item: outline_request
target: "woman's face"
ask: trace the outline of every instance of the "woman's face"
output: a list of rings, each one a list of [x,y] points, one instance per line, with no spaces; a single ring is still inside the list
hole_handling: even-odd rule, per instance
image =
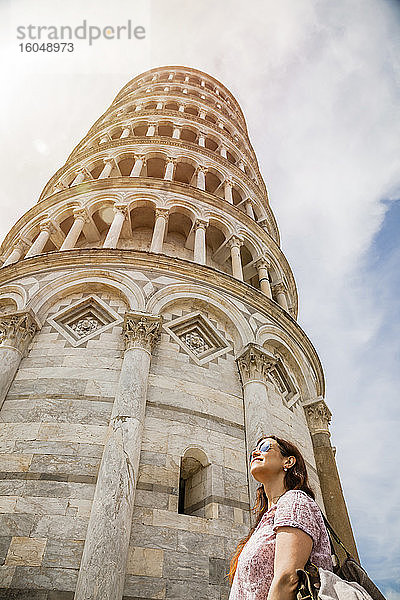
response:
[[[266,479],[272,478],[281,472],[283,472],[284,465],[287,458],[283,457],[281,453],[277,442],[270,438],[264,438],[253,451],[251,456],[250,469],[251,474],[256,480],[260,482]],[[270,445],[269,450],[266,443]]]

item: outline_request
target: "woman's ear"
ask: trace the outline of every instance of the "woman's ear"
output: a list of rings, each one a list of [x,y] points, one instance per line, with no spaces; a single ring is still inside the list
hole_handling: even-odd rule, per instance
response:
[[[290,468],[292,468],[296,463],[296,459],[294,456],[290,456],[286,458],[285,464],[284,466],[289,469]]]

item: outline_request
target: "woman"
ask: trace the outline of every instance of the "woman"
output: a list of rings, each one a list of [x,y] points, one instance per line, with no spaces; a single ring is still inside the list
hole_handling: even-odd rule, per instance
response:
[[[317,566],[332,571],[332,563],[329,539],[320,510],[314,499],[314,493],[309,487],[307,471],[303,457],[295,445],[274,435],[261,438],[250,455],[250,473],[261,484],[257,489],[257,496],[254,510],[256,521],[246,538],[240,541],[232,558],[229,579],[232,584],[229,600],[294,600],[297,583],[296,569],[303,569],[308,560]]]

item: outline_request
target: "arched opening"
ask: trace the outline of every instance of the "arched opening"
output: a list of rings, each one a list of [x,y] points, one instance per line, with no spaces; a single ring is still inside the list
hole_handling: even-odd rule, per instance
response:
[[[157,104],[155,103],[157,102],[150,102],[146,104],[144,108],[147,110],[156,109]]]
[[[184,110],[184,113],[190,114],[196,116],[197,116],[199,111],[197,107],[193,106],[186,106]]]
[[[168,123],[160,123],[158,127],[158,135],[164,137],[172,137],[173,132],[173,128],[172,124]]]
[[[163,252],[169,255],[189,260],[193,260],[193,235],[188,236],[192,230],[192,220],[186,213],[179,211],[169,213],[167,232],[163,246]]]
[[[218,148],[218,144],[213,140],[209,138],[206,138],[205,141],[205,147],[210,150],[214,151]]]
[[[12,298],[4,297],[5,298],[0,298],[0,314],[5,314],[19,310],[18,309],[17,304]]]
[[[205,453],[198,449],[194,448],[186,451],[184,455],[181,459],[180,468],[178,506],[178,513],[183,514],[201,517],[206,517],[206,505],[207,499],[211,485],[210,478],[210,466]]]
[[[177,103],[175,102],[167,102],[164,107],[165,110],[169,110],[178,111],[179,108]]]
[[[127,157],[122,159],[118,162],[118,166],[121,173],[121,176],[126,177],[130,176],[130,174],[132,170],[134,162],[133,158],[129,157]]]
[[[208,114],[205,116],[205,120],[209,121],[210,122],[215,124],[217,121],[216,117],[212,116],[214,115]]]
[[[115,129],[111,135],[111,138],[112,140],[119,139],[121,135],[122,131],[123,130],[119,127],[116,129]]]
[[[153,233],[155,218],[154,207],[147,205],[136,205],[132,210],[130,214],[132,233],[132,239],[128,240],[124,240],[124,247],[139,250],[149,250]]]
[[[148,125],[146,124],[139,124],[133,128],[133,135],[135,136],[144,137],[146,134],[148,127]]]
[[[179,162],[176,166],[174,176],[174,180],[183,183],[190,184],[192,180],[195,170],[194,166],[189,163]]]
[[[207,171],[205,178],[205,185],[206,191],[207,191],[213,194],[221,184],[221,178],[220,178],[214,173],[210,171]]]
[[[147,177],[163,179],[164,177],[166,161],[162,158],[154,157],[156,158],[149,158],[146,163],[147,167]]]
[[[197,134],[193,131],[189,129],[183,129],[181,132],[180,139],[184,141],[193,142],[195,142],[197,138]]]

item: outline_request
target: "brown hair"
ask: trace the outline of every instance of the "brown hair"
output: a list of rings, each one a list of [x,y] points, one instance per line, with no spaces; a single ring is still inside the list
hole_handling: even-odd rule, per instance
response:
[[[281,455],[284,457],[294,456],[296,459],[295,465],[286,471],[284,481],[285,491],[293,489],[301,490],[308,494],[312,499],[315,499],[315,495],[309,484],[307,471],[304,459],[299,450],[293,443],[273,435],[262,436],[258,441],[257,445],[264,439],[272,439],[277,442]],[[254,525],[250,529],[246,537],[239,541],[230,563],[230,569],[228,575],[228,579],[232,584],[236,570],[239,557],[244,546],[251,536],[265,513],[268,509],[268,500],[263,485],[259,485],[256,491],[256,500],[252,511],[256,516]]]

